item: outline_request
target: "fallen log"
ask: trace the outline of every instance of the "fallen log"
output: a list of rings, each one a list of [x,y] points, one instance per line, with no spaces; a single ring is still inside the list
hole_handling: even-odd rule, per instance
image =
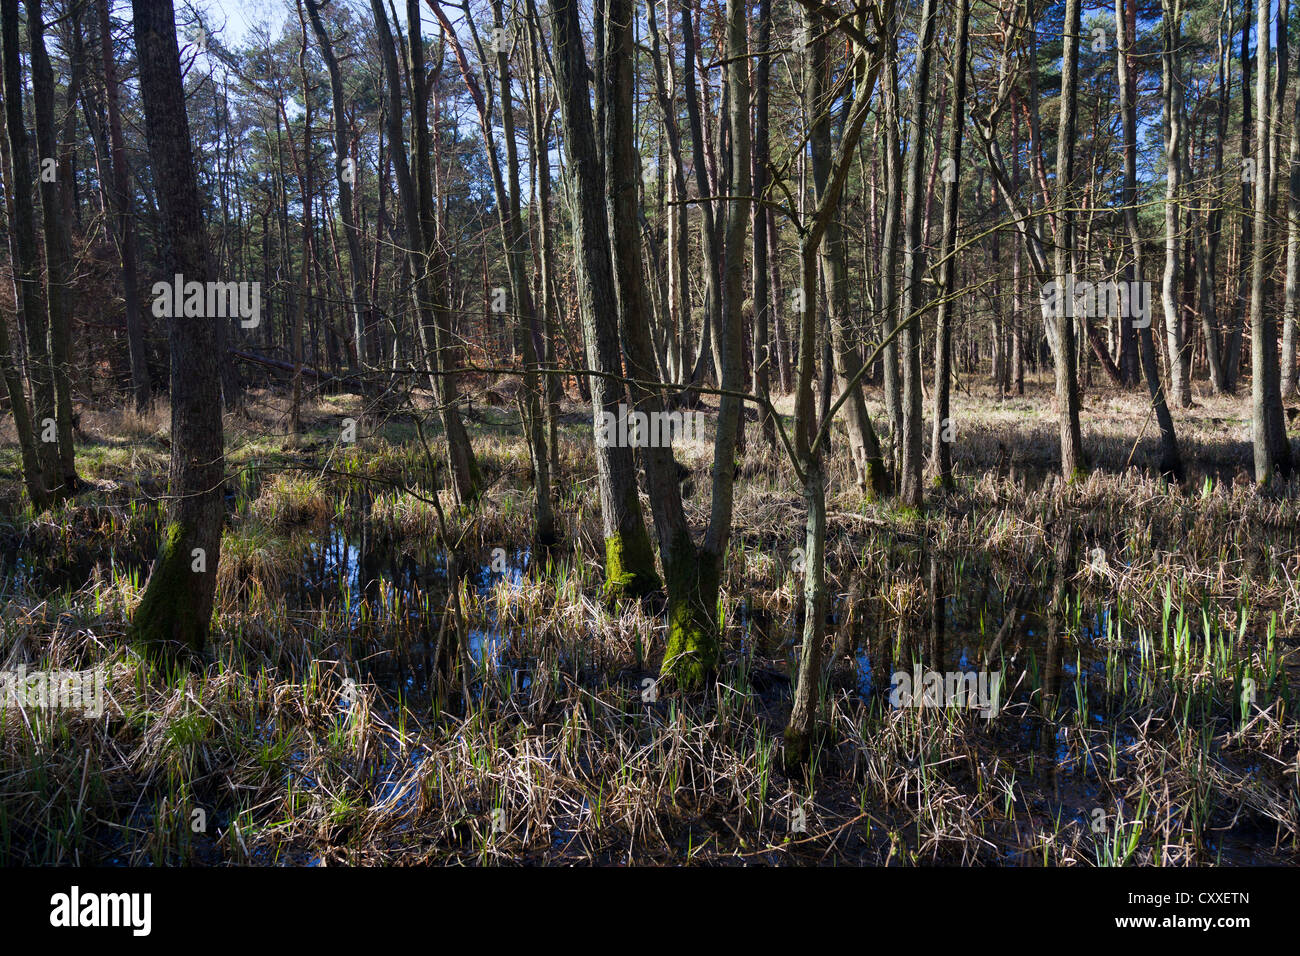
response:
[[[237,349],[232,348],[227,351],[234,357],[247,362],[285,372],[292,375],[296,369],[292,363]],[[339,384],[359,391],[361,387],[360,381],[356,378],[351,376],[336,376],[329,373],[325,373],[304,364],[301,368],[301,374],[312,378],[322,383]]]

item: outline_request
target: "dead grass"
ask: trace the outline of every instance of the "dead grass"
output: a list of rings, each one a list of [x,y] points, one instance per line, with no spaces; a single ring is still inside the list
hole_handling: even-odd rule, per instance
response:
[[[256,422],[280,414],[279,400],[228,420],[242,478],[224,544],[211,661],[188,676],[153,673],[120,642],[143,579],[141,564],[116,557],[127,534],[143,549],[157,522],[156,502],[137,498],[139,483],[165,477],[165,453],[125,484],[114,479],[124,460],[88,457],[83,470],[106,483],[54,514],[10,517],[0,651],[5,668],[105,668],[109,705],[98,719],[67,710],[0,708],[0,858],[10,863],[511,863],[528,862],[1188,864],[1298,861],[1300,748],[1291,687],[1300,670],[1300,556],[1295,487],[1267,497],[1234,476],[1243,468],[1241,403],[1203,397],[1179,417],[1185,457],[1202,473],[1178,489],[1144,472],[1155,446],[1141,439],[1141,396],[1089,392],[1084,440],[1099,470],[1073,486],[1050,480],[1056,434],[1044,385],[1005,400],[982,388],[956,397],[958,488],[931,496],[921,519],[863,499],[848,483],[841,439],[832,462],[828,572],[836,602],[829,632],[846,656],[830,655],[812,768],[790,778],[779,760],[802,603],[792,550],[802,544],[803,502],[787,468],[750,434],[723,597],[725,667],[701,696],[659,696],[653,683],[664,644],[662,609],[656,599],[611,610],[600,601],[602,539],[590,457],[579,424],[562,444],[557,493],[565,544],[549,555],[530,553],[531,497],[522,445],[502,409],[472,427],[492,485],[478,509],[459,510],[443,498],[468,574],[457,582],[421,555],[442,551],[428,499],[440,481],[398,419],[346,449],[333,439],[339,418],[360,412],[356,397],[314,402],[298,449],[259,434]],[[889,670],[992,650],[1009,687],[999,716],[888,706]],[[691,473],[687,515],[699,527],[707,520],[710,452],[705,442],[678,451]],[[132,423],[105,413],[89,421],[106,448],[161,441],[159,421]],[[1242,678],[1250,676],[1257,696],[1242,706]],[[493,571],[493,548],[505,552],[508,573]],[[936,633],[936,595],[948,628]],[[453,647],[451,672],[436,664]]]

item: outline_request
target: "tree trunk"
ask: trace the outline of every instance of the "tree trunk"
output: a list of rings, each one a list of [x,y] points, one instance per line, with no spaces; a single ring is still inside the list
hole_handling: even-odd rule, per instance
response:
[[[46,268],[46,302],[48,310],[49,354],[54,383],[57,457],[54,490],[57,496],[70,496],[80,485],[76,470],[70,371],[69,365],[71,348],[70,315],[71,297],[68,283],[71,266],[71,242],[69,224],[57,175],[48,178],[43,172],[47,168],[58,169],[58,140],[55,116],[54,76],[45,45],[42,6],[40,0],[27,0],[28,28],[31,53],[37,150],[43,173],[39,176]]]
[[[839,392],[847,395],[845,418],[854,473],[858,487],[873,498],[889,491],[889,478],[884,466],[880,447],[866,407],[859,373],[863,364],[854,339],[849,333],[849,293],[847,273],[847,246],[838,219],[832,216],[826,224],[820,260],[828,307],[829,338],[826,343],[831,353],[831,361],[827,363],[823,380],[828,387],[833,376]],[[804,91],[805,110],[811,122],[810,149],[815,201],[820,203],[825,197],[831,172],[831,118],[825,102],[826,38],[815,35],[811,15],[805,11],[804,28],[812,39],[806,47]],[[829,406],[830,391],[827,387],[823,404]],[[815,299],[809,306],[817,314]]]
[[[1289,169],[1287,199],[1287,230],[1284,305],[1282,316],[1282,349],[1280,363],[1280,390],[1283,398],[1295,398],[1298,390],[1297,373],[1297,334],[1300,330],[1300,244],[1300,94],[1296,98],[1289,158]],[[1284,70],[1287,64],[1279,63],[1279,69]],[[1300,56],[1296,59],[1300,66]]]
[[[898,303],[898,253],[902,211],[903,176],[899,132],[901,119],[897,49],[898,26],[895,9],[892,5],[884,36],[885,76],[885,186],[880,284],[880,309],[887,325],[896,324]],[[882,388],[890,430],[889,447],[890,469],[894,475],[901,476],[901,442],[903,433],[902,386],[899,375],[898,345],[892,340],[887,344],[881,359],[883,367]]]
[[[408,248],[408,266],[422,351],[431,373],[431,386],[438,401],[448,448],[454,490],[460,503],[471,503],[482,492],[482,479],[460,413],[453,360],[440,333],[446,323],[441,308],[444,290],[429,291],[432,269],[419,195],[408,161],[402,130],[401,76],[394,41],[381,0],[371,0],[385,79],[387,133],[398,196],[402,206]],[[426,116],[422,110],[417,114],[415,103],[421,99],[413,95],[413,116]],[[427,143],[427,125],[413,121],[413,128],[424,128]],[[430,343],[427,337],[430,326],[434,328],[434,341]],[[431,321],[428,313],[432,310],[440,315]],[[417,158],[428,153],[417,148]]]
[[[771,56],[769,50],[771,39],[771,0],[759,0],[757,35],[758,56],[755,66],[754,98],[753,189],[756,201],[753,210],[753,265],[752,269],[753,333],[752,387],[755,394],[770,401],[771,359],[769,321],[770,314],[768,220],[773,214],[767,203],[769,148],[769,92]],[[769,448],[775,452],[777,439],[773,414],[766,408],[760,408],[761,434]]]
[[[1166,158],[1166,192],[1164,206],[1165,228],[1165,264],[1162,283],[1162,301],[1166,331],[1170,377],[1170,392],[1173,403],[1182,408],[1191,407],[1190,372],[1190,352],[1185,343],[1178,299],[1182,276],[1182,232],[1180,222],[1184,142],[1184,119],[1182,84],[1179,67],[1179,45],[1181,41],[1182,0],[1162,0],[1163,17],[1162,82],[1165,154]]]
[[[10,240],[15,281],[15,298],[27,348],[27,375],[30,384],[34,417],[32,422],[34,447],[39,467],[39,492],[32,495],[34,503],[45,505],[57,490],[59,467],[55,416],[54,376],[50,358],[48,311],[37,246],[34,208],[29,184],[35,181],[30,164],[23,110],[23,94],[18,36],[19,13],[16,0],[5,1],[3,23],[6,125],[12,174],[9,179],[13,194],[13,220],[10,227]],[[35,489],[35,481],[29,481],[29,491]]]
[[[1268,170],[1272,115],[1268,99],[1269,24],[1270,0],[1257,0],[1256,36],[1257,40],[1256,103],[1254,238],[1251,262],[1251,296],[1250,300],[1252,384],[1252,432],[1255,480],[1258,485],[1270,485],[1276,476],[1284,480],[1290,475],[1291,465],[1280,391],[1275,314],[1266,304],[1266,286],[1270,264],[1268,260]]]
[[[950,417],[951,361],[951,316],[956,293],[956,251],[958,224],[959,178],[962,167],[962,146],[965,121],[966,69],[970,0],[958,0],[956,47],[952,66],[953,116],[948,136],[947,159],[953,175],[945,177],[940,263],[940,299],[936,322],[936,376],[931,451],[935,479],[940,488],[949,489],[953,486],[951,452],[952,426]],[[995,348],[1000,352],[1002,342],[996,341]]]
[[[140,302],[133,203],[121,119],[119,82],[113,44],[109,0],[97,0],[106,106],[111,154],[113,202],[116,208],[116,236],[120,251],[124,289],[125,321],[133,397],[137,413],[144,413],[151,401],[151,384],[145,342],[145,322]]]
[[[924,293],[922,282],[925,269],[922,242],[922,206],[924,199],[922,185],[925,133],[928,120],[931,68],[936,20],[936,0],[922,0],[921,19],[917,39],[915,76],[910,95],[912,99],[911,134],[907,170],[905,203],[907,219],[902,295],[903,411],[902,465],[899,483],[901,504],[919,510],[923,504],[923,464],[921,355],[921,321]]]
[[[660,587],[640,503],[632,448],[601,440],[602,419],[607,415],[617,422],[626,409],[618,331],[616,290],[611,258],[610,231],[605,201],[606,185],[597,150],[588,82],[589,69],[578,18],[577,0],[552,0],[550,11],[554,49],[555,80],[561,106],[573,198],[572,207],[574,246],[579,265],[577,283],[589,365],[596,374],[590,376],[599,488],[606,549],[605,588],[607,599],[644,594]]]
[[[224,514],[223,503],[224,460],[220,368],[216,331],[216,320],[170,316],[168,321],[171,356],[171,452],[168,523],[141,602],[130,623],[129,638],[148,651],[165,657],[202,652],[212,614]],[[193,159],[171,0],[133,0],[135,37],[151,167],[162,223],[168,275],[180,274],[185,281],[209,281],[206,234],[200,192]]]
[[[29,188],[14,185],[30,182],[30,167],[26,150],[22,110],[21,72],[19,54],[17,0],[0,0],[0,38],[3,56],[3,86],[6,124],[5,189],[10,215],[8,234],[13,275],[14,297],[19,316],[19,329],[28,328],[27,314],[43,307],[40,302],[41,288],[39,274],[35,272],[34,214],[31,205]],[[33,507],[39,512],[50,502],[47,478],[38,449],[31,408],[9,335],[8,322],[0,319],[0,365],[9,399],[20,449],[24,482]]]
[[[366,294],[367,282],[364,272],[364,262],[355,215],[352,185],[356,177],[355,161],[350,157],[346,101],[341,74],[333,46],[321,17],[319,0],[305,0],[306,8],[329,75],[332,109],[335,181],[339,192],[338,203],[348,251],[351,286],[350,308],[352,315],[355,366],[362,369],[367,362],[366,319],[370,311],[370,305]],[[368,382],[363,378],[363,389],[369,389]]]
[[[1261,170],[1254,170],[1254,175],[1248,176],[1243,168],[1240,181],[1238,277],[1236,300],[1226,344],[1225,375],[1228,392],[1234,392],[1240,377],[1243,328],[1249,299],[1250,275],[1244,265],[1253,256],[1254,234],[1254,217],[1247,212],[1253,208],[1252,187],[1258,180]],[[1250,139],[1252,98],[1250,93],[1251,71],[1248,43],[1251,23],[1252,0],[1242,0],[1243,5],[1240,44],[1242,103],[1242,115],[1240,131],[1241,153],[1244,165],[1248,156],[1251,163],[1256,163],[1250,147]]]
[[[1142,281],[1142,241],[1137,219],[1137,174],[1136,61],[1132,53],[1136,0],[1114,0],[1117,35],[1117,82],[1120,99],[1121,123],[1123,131],[1124,175],[1123,197],[1125,226],[1127,231],[1131,258],[1127,273],[1130,283]],[[1183,468],[1173,421],[1167,404],[1157,368],[1155,343],[1149,314],[1145,324],[1138,329],[1141,363],[1159,428],[1161,453],[1159,466],[1162,473],[1177,480],[1183,478]],[[1131,323],[1132,317],[1121,319]]]
[[[1074,241],[1073,191],[1079,34],[1081,14],[1080,0],[1066,0],[1062,68],[1062,82],[1056,169],[1058,225],[1055,266],[1056,281],[1064,285],[1070,267]],[[1065,315],[1056,317],[1056,390],[1060,421],[1062,473],[1067,481],[1074,481],[1085,469],[1080,430],[1080,404],[1075,353],[1075,327],[1071,307]]]

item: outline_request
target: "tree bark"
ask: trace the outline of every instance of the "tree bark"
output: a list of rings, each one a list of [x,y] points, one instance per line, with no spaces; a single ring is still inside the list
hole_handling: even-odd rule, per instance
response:
[[[904,253],[902,309],[903,328],[901,350],[903,354],[903,423],[902,464],[899,482],[901,504],[919,510],[923,505],[923,466],[921,352],[921,312],[923,305],[924,252],[922,242],[923,171],[925,131],[928,120],[931,66],[937,17],[935,0],[922,0],[915,58],[915,77],[910,94],[912,98],[911,133],[907,166],[905,202],[907,225]]]
[[[1170,374],[1170,395],[1174,404],[1183,408],[1191,407],[1190,372],[1190,351],[1185,341],[1178,296],[1182,280],[1183,239],[1180,218],[1185,142],[1182,82],[1179,66],[1182,9],[1181,0],[1162,0],[1163,19],[1162,80],[1164,135],[1166,162],[1166,192],[1164,206],[1165,228],[1165,264],[1162,283],[1162,297]]]
[[[753,213],[753,265],[752,269],[753,339],[752,387],[755,394],[770,399],[771,359],[769,318],[771,310],[769,283],[769,240],[768,220],[773,214],[767,203],[769,148],[769,93],[771,54],[771,0],[759,0],[756,43],[758,47],[754,83],[753,187],[755,198]],[[775,451],[777,439],[774,417],[766,407],[759,410],[761,434],[769,449]]]
[[[1117,78],[1123,135],[1124,173],[1123,199],[1125,223],[1130,251],[1129,282],[1142,281],[1142,241],[1137,218],[1137,174],[1136,61],[1132,53],[1136,0],[1115,0],[1115,10],[1117,37]],[[1142,367],[1159,427],[1161,453],[1159,466],[1162,473],[1177,480],[1183,478],[1183,466],[1173,422],[1158,373],[1154,337],[1148,315],[1147,324],[1137,329]]]
[[[338,203],[348,251],[351,286],[350,310],[352,314],[355,368],[363,368],[367,363],[366,321],[370,311],[370,306],[366,292],[368,284],[364,272],[365,265],[355,216],[353,188],[356,168],[350,154],[347,109],[341,73],[333,45],[321,17],[320,0],[304,0],[312,28],[324,59],[330,81],[333,130],[335,179],[339,197]],[[368,381],[363,377],[363,389],[369,389]]]
[[[1267,245],[1268,241],[1269,155],[1272,116],[1268,95],[1269,29],[1270,0],[1257,0],[1256,36],[1257,40],[1256,103],[1254,235],[1251,263],[1251,355],[1252,435],[1256,484],[1266,486],[1278,478],[1285,480],[1290,475],[1291,467],[1280,388],[1275,315],[1265,301],[1269,266]]]
[[[936,482],[941,488],[949,489],[953,486],[951,448],[950,394],[951,384],[951,317],[956,293],[956,254],[963,134],[965,123],[966,70],[970,0],[958,0],[956,15],[956,47],[952,66],[953,115],[948,137],[947,162],[951,164],[952,176],[945,179],[940,257],[940,299],[936,321],[936,376],[931,448],[932,465]],[[1000,341],[994,345],[1000,351]]]
[[[215,319],[172,316],[168,320],[171,361],[171,452],[168,521],[145,591],[130,624],[129,639],[163,658],[198,654],[204,647],[212,614],[224,514],[223,501],[224,460],[220,365]],[[187,281],[209,281],[206,232],[191,143],[171,0],[133,0],[135,38],[151,167],[162,224],[169,275],[180,274]]]
[[[632,448],[599,441],[603,414],[613,415],[615,422],[626,409],[626,389],[618,379],[622,374],[616,290],[612,263],[604,172],[598,157],[588,82],[589,70],[578,17],[577,0],[552,0],[550,7],[554,53],[555,80],[561,108],[572,193],[574,248],[579,261],[578,290],[589,365],[596,374],[591,377],[593,427],[597,440],[598,481],[606,549],[605,590],[607,599],[644,594],[660,587],[640,503]]]
[[[482,489],[482,479],[460,413],[454,363],[441,333],[445,325],[445,315],[442,310],[444,289],[428,290],[432,267],[418,190],[408,161],[402,129],[401,77],[394,41],[381,0],[371,0],[385,79],[387,133],[390,146],[389,152],[402,208],[408,248],[408,264],[422,350],[431,372],[431,385],[438,402],[448,448],[454,490],[460,503],[468,503],[477,499]],[[413,95],[413,118],[426,116],[423,111],[416,112],[416,104],[422,98]],[[429,326],[434,326],[435,340],[430,344],[427,337]],[[412,128],[425,128],[427,141],[427,126],[415,120]],[[431,310],[440,316],[429,320]],[[417,148],[417,157],[428,153]]]
[[[9,180],[13,193],[10,239],[18,315],[27,347],[27,375],[32,397],[33,420],[31,426],[38,471],[28,483],[34,504],[46,505],[57,490],[59,468],[57,442],[41,440],[55,421],[55,388],[50,356],[48,309],[41,273],[30,184],[34,182],[29,156],[23,109],[23,93],[18,35],[19,14],[17,0],[4,0],[3,28],[6,124],[11,172]]]
[[[119,246],[123,279],[126,329],[132,389],[136,411],[142,414],[152,401],[151,385],[145,341],[145,321],[140,300],[134,215],[125,145],[122,130],[119,83],[108,0],[97,0],[105,98],[111,154],[113,204],[116,209],[116,238]]]

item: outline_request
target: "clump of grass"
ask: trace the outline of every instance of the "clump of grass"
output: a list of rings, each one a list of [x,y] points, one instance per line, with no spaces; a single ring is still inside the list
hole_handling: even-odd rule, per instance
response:
[[[321,478],[314,476],[282,473],[276,475],[264,485],[259,495],[252,505],[252,513],[268,525],[283,527],[324,522],[333,516],[336,510],[335,503]]]
[[[255,608],[264,608],[277,602],[300,563],[289,539],[276,529],[257,519],[252,519],[226,529],[223,534],[217,579],[218,597],[221,606],[228,609],[242,603]]]
[[[373,502],[370,516],[374,522],[395,534],[408,537],[416,537],[428,542],[436,538],[440,530],[436,508],[432,502],[405,492],[389,492],[377,495]],[[447,510],[450,502],[446,502],[443,507]]]

